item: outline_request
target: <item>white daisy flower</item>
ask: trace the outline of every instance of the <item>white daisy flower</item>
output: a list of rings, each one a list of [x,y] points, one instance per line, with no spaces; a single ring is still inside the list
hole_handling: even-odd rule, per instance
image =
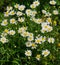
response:
[[[49,2],[51,5],[55,5],[56,3],[56,1],[52,0]]]
[[[23,14],[23,13],[19,11],[15,14],[17,14],[17,16],[22,16]]]
[[[23,17],[19,18],[18,19],[19,22],[24,22],[25,18]]]
[[[33,38],[33,33],[29,33],[29,35],[27,36],[31,37],[32,36]]]
[[[2,26],[6,26],[8,24],[7,19],[4,19],[1,24]]]
[[[11,11],[10,11],[9,15],[15,15],[17,13],[13,10]]]
[[[28,41],[33,41],[34,39],[34,37],[32,36],[28,36],[27,40],[28,38]]]
[[[35,43],[40,44],[41,44],[42,40],[40,38],[36,38],[35,41]]]
[[[42,28],[41,32],[43,33],[46,32],[51,32],[53,30],[52,26],[50,26],[48,22],[44,22],[41,24]]]
[[[30,6],[32,9],[36,8],[36,5],[35,4],[31,4]]]
[[[1,37],[6,37],[7,35],[7,33],[3,32],[1,35]]]
[[[7,11],[9,11],[13,9],[13,7],[11,6],[7,6]]]
[[[16,8],[18,8],[20,5],[16,3],[14,6]]]
[[[42,28],[43,30],[48,31],[48,27],[50,27],[48,25],[44,25]]]
[[[58,10],[53,10],[53,14],[56,15],[58,15]]]
[[[42,10],[42,13],[45,14],[47,13],[46,10]]]
[[[41,29],[41,33],[45,33],[46,31],[43,29]]]
[[[7,33],[10,35],[14,35],[15,33],[15,31],[13,30],[11,30]]]
[[[48,26],[47,32],[51,32],[53,29],[53,27],[52,26]]]
[[[31,47],[32,49],[36,49],[37,46],[33,41]]]
[[[17,8],[21,11],[23,11],[25,9],[25,5],[21,5]]]
[[[50,43],[54,43],[55,39],[50,37],[49,39],[48,37],[48,42]]]
[[[35,6],[39,6],[40,2],[37,0],[38,1],[34,1],[33,3]]]
[[[26,50],[25,53],[26,56],[31,56],[32,55],[32,51],[30,50]]]
[[[49,55],[50,53],[50,51],[46,49],[47,50],[43,50],[42,53],[42,55],[45,57]]]
[[[41,42],[45,42],[46,41],[46,37],[44,36],[43,38],[41,35],[40,39],[43,41]]]
[[[26,43],[26,47],[31,47],[32,43],[30,42],[26,42],[25,45]]]
[[[33,12],[32,10],[30,15],[33,17],[38,13],[34,10]]]
[[[46,20],[46,21],[48,24],[52,24],[52,20],[49,16]]]
[[[37,54],[36,57],[37,60],[39,61],[41,57],[41,55],[39,54]]]
[[[27,9],[26,12],[27,16],[30,16],[32,11],[30,10],[32,9]]]
[[[38,24],[41,24],[43,22],[42,19],[37,19],[34,21]]]
[[[26,31],[27,29],[27,27],[22,27],[18,29],[18,33],[22,33]]]
[[[30,33],[25,31],[21,33],[21,36],[25,37],[29,36],[27,35]]]
[[[4,12],[4,17],[8,17],[9,15],[9,11],[5,11],[7,12]]]
[[[11,25],[12,24],[16,24],[16,20],[13,18],[11,19],[10,20]]]
[[[3,44],[8,42],[8,38],[7,40],[5,37],[1,37],[3,38],[0,38],[0,40]]]

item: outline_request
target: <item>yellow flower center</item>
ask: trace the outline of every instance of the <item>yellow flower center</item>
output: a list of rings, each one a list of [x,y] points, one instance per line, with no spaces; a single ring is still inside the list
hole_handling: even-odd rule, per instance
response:
[[[8,29],[5,29],[4,32],[8,33]]]
[[[7,24],[6,20],[4,23],[5,24]]]
[[[32,43],[32,47],[35,47],[35,45],[36,44]]]
[[[4,13],[7,15],[10,13],[6,12]]]
[[[14,19],[10,22],[14,23],[16,21]]]
[[[41,56],[39,54],[35,57],[37,58],[40,58]]]
[[[37,41],[38,43],[41,42],[39,39]]]
[[[44,55],[47,55],[48,53],[49,52],[44,52]]]

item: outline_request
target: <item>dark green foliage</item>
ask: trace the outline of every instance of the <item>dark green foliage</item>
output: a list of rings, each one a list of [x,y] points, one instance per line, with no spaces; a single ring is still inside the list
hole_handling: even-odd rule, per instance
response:
[[[12,0],[0,0],[0,12],[4,12],[6,10],[6,6],[10,4],[11,4]]]

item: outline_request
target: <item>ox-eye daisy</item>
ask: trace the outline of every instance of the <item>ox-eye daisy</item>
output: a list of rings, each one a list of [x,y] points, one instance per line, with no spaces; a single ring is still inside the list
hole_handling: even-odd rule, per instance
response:
[[[31,4],[30,6],[32,9],[36,8],[36,5],[35,4]]]
[[[15,33],[15,31],[13,30],[11,30],[7,33],[10,35],[14,35]]]
[[[31,47],[32,43],[30,42],[26,42],[25,45],[26,43],[26,47]]]
[[[55,39],[51,37],[49,38],[48,39],[49,44],[50,43],[54,43]]]
[[[15,15],[17,13],[13,10],[11,11],[10,11],[9,15]]]
[[[53,14],[56,15],[58,15],[58,10],[53,10]]]
[[[38,1],[34,1],[33,4],[37,6],[39,6],[40,2],[37,0]]]
[[[10,20],[11,25],[12,24],[16,24],[16,20],[13,18],[11,19]]]
[[[18,29],[18,33],[22,33],[26,31],[27,29],[27,27],[22,27]]]
[[[41,40],[42,42],[41,38],[36,38],[35,41],[35,43],[40,44],[41,44]]]
[[[27,40],[28,38],[28,41],[33,41],[34,39],[34,37],[32,36],[28,36]]]
[[[23,14],[23,13],[19,11],[15,14],[17,14],[17,16],[22,16]]]
[[[8,42],[8,38],[7,40],[5,37],[1,37],[3,38],[0,38],[0,40],[3,44]]]
[[[45,57],[49,55],[50,53],[50,51],[46,49],[47,50],[43,50],[42,53],[42,55]]]
[[[55,5],[56,3],[56,1],[52,0],[49,2],[51,5]]]
[[[3,20],[1,24],[2,26],[6,26],[8,23],[6,18],[5,20]]]
[[[21,36],[25,37],[29,36],[27,35],[30,33],[25,31],[21,33]]]
[[[39,54],[37,54],[36,57],[37,60],[39,61],[41,57],[41,55]]]
[[[20,5],[16,3],[17,4],[13,6],[16,8],[20,7],[18,6]]]
[[[30,50],[26,50],[25,53],[26,56],[31,56],[32,55],[32,51]]]
[[[27,16],[30,16],[32,11],[30,10],[32,9],[26,9],[26,12]]]
[[[23,11],[25,9],[25,5],[21,5],[17,8],[21,11]]]
[[[36,49],[37,45],[37,44],[34,43],[36,42],[32,42],[31,48],[34,49]]]
[[[7,17],[9,16],[9,11],[5,11],[7,12],[4,12],[4,16]]]
[[[9,11],[13,9],[13,7],[11,6],[7,6],[7,11]]]
[[[19,18],[18,19],[19,22],[24,22],[25,18],[23,17]]]

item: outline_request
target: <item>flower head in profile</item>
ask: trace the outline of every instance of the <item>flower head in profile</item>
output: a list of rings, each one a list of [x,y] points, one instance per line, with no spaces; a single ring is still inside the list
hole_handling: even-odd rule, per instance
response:
[[[9,15],[15,15],[17,13],[13,10],[12,9],[9,13]]]
[[[14,6],[16,8],[20,7],[18,6],[20,5],[16,3]]]
[[[49,2],[51,5],[55,5],[56,3],[56,1],[52,0]]]
[[[37,54],[36,57],[37,60],[39,61],[41,57],[41,55],[39,54]]]
[[[12,6],[7,6],[7,11],[11,11],[13,8]]]
[[[32,9],[36,8],[36,5],[35,4],[31,4],[30,6]]]
[[[53,10],[53,14],[56,15],[58,15],[58,10]]]
[[[23,17],[19,18],[18,17],[18,21],[22,23],[23,21],[24,23],[25,18]]]

